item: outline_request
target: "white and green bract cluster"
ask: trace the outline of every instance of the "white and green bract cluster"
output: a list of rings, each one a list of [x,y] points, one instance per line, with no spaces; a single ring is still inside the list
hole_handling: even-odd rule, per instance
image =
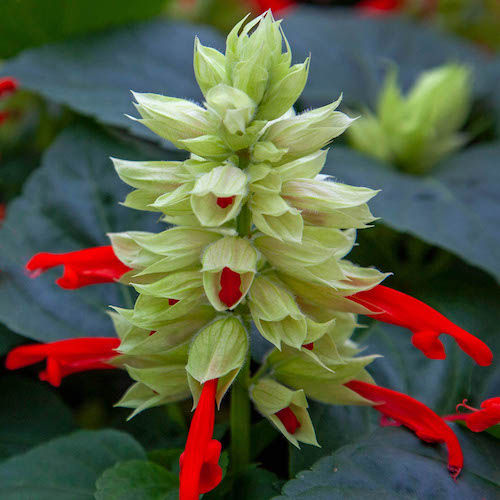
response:
[[[413,174],[423,174],[433,167],[439,160],[463,146],[468,138],[460,129],[464,124],[471,108],[471,72],[466,66],[455,64],[449,64],[424,72],[407,94],[403,95],[397,83],[397,71],[390,71],[378,99],[376,114],[365,113],[349,131],[348,136],[353,147],[386,163]]]
[[[204,104],[152,94],[134,94],[143,125],[192,154],[185,162],[135,162],[113,159],[119,177],[135,189],[124,202],[131,208],[162,212],[164,221],[177,226],[158,233],[134,232],[109,234],[116,256],[133,270],[122,278],[140,293],[133,310],[118,309],[112,314],[121,343],[117,364],[125,367],[136,382],[118,404],[136,409],[134,414],[146,408],[192,396],[197,404],[203,382],[218,378],[218,402],[249,358],[249,325],[252,320],[261,335],[275,346],[247,388],[257,408],[296,445],[298,440],[315,444],[314,431],[308,417],[306,395],[334,404],[364,404],[368,402],[342,385],[353,379],[371,381],[364,368],[375,356],[357,357],[358,348],[350,339],[357,322],[355,314],[368,311],[345,297],[378,284],[386,277],[376,270],[358,267],[344,259],[355,243],[356,232],[374,220],[366,204],[377,192],[364,188],[345,185],[319,175],[328,154],[324,148],[354,121],[336,109],[340,101],[296,116],[292,108],[306,84],[309,61],[291,66],[291,49],[270,11],[245,25],[243,20],[228,35],[225,55],[195,40],[194,71],[205,98]],[[221,278],[226,268],[239,276],[239,293],[232,305],[221,299]],[[275,415],[283,408],[290,408],[300,423],[300,429],[292,436]]]

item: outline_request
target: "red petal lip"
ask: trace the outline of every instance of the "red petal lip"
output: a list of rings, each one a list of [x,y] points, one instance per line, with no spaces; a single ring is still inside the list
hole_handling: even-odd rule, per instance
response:
[[[215,401],[218,379],[213,379],[204,383],[201,395],[191,423],[184,453],[180,456],[180,500],[198,500],[200,494],[204,494],[217,486],[222,478],[222,470],[218,463],[222,445],[216,440],[212,440],[215,416]]]
[[[222,270],[220,281],[221,289],[219,293],[219,299],[229,308],[238,302],[242,296],[242,292],[240,291],[241,283],[241,276],[227,267]]]
[[[51,268],[60,265],[64,266],[64,275],[55,281],[61,287],[67,289],[74,289],[94,284],[115,282],[124,274],[132,269],[125,265],[115,255],[111,246],[101,246],[63,254],[45,253],[39,253],[32,257],[26,265],[26,269],[31,273],[31,278],[36,278],[42,273]]]
[[[407,328],[413,332],[412,343],[428,357],[432,359],[444,359],[446,356],[443,345],[438,338],[440,334],[446,334],[453,337],[461,349],[475,360],[480,366],[488,366],[492,363],[493,354],[487,345],[479,339],[456,325],[441,314],[426,304],[406,294],[381,285],[378,285],[371,289],[357,293],[347,298],[367,308],[373,312],[373,319]]]
[[[117,338],[105,338],[91,337],[86,338],[71,339],[45,344],[33,344],[16,347],[8,353],[5,364],[6,368],[12,370],[22,368],[42,361],[46,358],[47,362],[46,369],[39,373],[40,379],[48,382],[57,387],[65,376],[78,372],[99,369],[111,369],[115,367],[105,362],[118,355],[116,351],[121,341]]]
[[[433,411],[422,403],[404,394],[385,388],[354,380],[344,385],[350,389],[369,400],[379,404],[372,406],[386,417],[402,424],[415,432],[420,439],[427,442],[445,442],[448,449],[448,469],[453,478],[457,477],[463,467],[463,454],[458,439],[450,427]]]
[[[458,405],[457,409],[462,406],[472,411],[468,413],[456,413],[456,414],[443,417],[445,420],[452,421],[460,420],[465,422],[468,428],[474,432],[481,432],[500,423],[500,396],[482,401],[480,410],[473,408],[465,404],[465,399],[462,404]]]

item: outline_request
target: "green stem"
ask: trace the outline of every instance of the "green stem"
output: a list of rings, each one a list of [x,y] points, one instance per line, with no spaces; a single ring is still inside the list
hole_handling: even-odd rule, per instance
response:
[[[251,235],[251,213],[249,207],[248,209],[248,204],[244,204],[236,220],[236,228],[239,236],[243,238],[249,238]]]
[[[251,423],[250,402],[248,392],[248,387],[250,375],[250,356],[247,354],[247,359],[238,376],[232,386],[231,395],[230,421],[231,443],[231,462],[233,474],[235,477],[244,470],[250,462],[250,429]]]

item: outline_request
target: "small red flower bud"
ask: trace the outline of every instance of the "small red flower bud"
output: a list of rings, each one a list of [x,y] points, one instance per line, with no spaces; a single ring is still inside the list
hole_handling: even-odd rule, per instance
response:
[[[219,293],[219,298],[227,307],[231,307],[239,301],[242,296],[242,292],[240,291],[241,281],[241,276],[227,267],[222,270],[220,281],[221,289]]]
[[[312,351],[314,348],[314,344],[312,341],[311,343],[305,344],[303,346],[304,348]]]
[[[282,423],[287,431],[291,434],[295,434],[296,430],[301,427],[301,425],[297,418],[291,409],[288,407],[279,411],[275,414],[279,419]]]
[[[217,202],[216,202],[219,207],[224,209],[225,208],[233,204],[234,200],[235,200],[235,196],[230,196],[232,197],[221,197],[217,198]]]
[[[169,298],[168,300],[168,304],[170,305],[174,305],[180,301],[176,299],[173,299]]]

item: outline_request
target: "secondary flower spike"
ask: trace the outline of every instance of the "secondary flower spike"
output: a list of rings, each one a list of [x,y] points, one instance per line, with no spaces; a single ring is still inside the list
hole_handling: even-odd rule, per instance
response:
[[[118,355],[116,351],[121,341],[117,338],[90,337],[64,340],[51,343],[26,345],[14,348],[6,357],[6,368],[12,370],[21,368],[38,363],[46,359],[46,369],[40,372],[39,378],[56,387],[60,385],[62,378],[77,372],[100,369],[111,369],[116,367],[106,362]]]
[[[448,449],[448,469],[453,478],[457,477],[463,467],[463,454],[458,439],[450,427],[433,411],[422,403],[404,394],[385,388],[364,382],[354,380],[344,385],[365,398],[376,403],[373,408],[387,417],[396,421],[414,431],[419,438],[427,442],[445,442]]]
[[[371,289],[359,292],[347,298],[373,311],[373,319],[410,329],[413,333],[412,341],[413,345],[422,351],[429,359],[446,359],[443,343],[438,338],[440,334],[446,334],[453,337],[461,349],[475,360],[480,366],[489,366],[492,361],[492,352],[486,344],[466,331],[456,325],[441,314],[426,304],[410,296],[382,285],[378,285]]]
[[[198,500],[200,495],[212,490],[219,484],[222,478],[222,470],[218,463],[221,451],[221,442],[212,439],[215,416],[215,401],[218,379],[213,379],[204,383],[200,398],[191,423],[185,449],[180,458],[180,500]]]
[[[36,278],[42,273],[51,268],[60,265],[64,265],[64,275],[55,282],[62,288],[69,289],[74,289],[94,284],[116,282],[120,277],[131,269],[122,263],[116,256],[113,250],[112,246],[102,246],[66,253],[59,254],[51,253],[39,253],[32,257],[26,265],[26,269],[31,272],[31,277]]]
[[[481,404],[480,409],[469,406],[466,399],[456,407],[457,412],[456,414],[443,417],[445,420],[452,421],[464,421],[468,428],[474,432],[481,432],[493,426],[500,424],[500,397],[496,397],[485,400]],[[470,411],[468,413],[458,412],[460,407]]]

